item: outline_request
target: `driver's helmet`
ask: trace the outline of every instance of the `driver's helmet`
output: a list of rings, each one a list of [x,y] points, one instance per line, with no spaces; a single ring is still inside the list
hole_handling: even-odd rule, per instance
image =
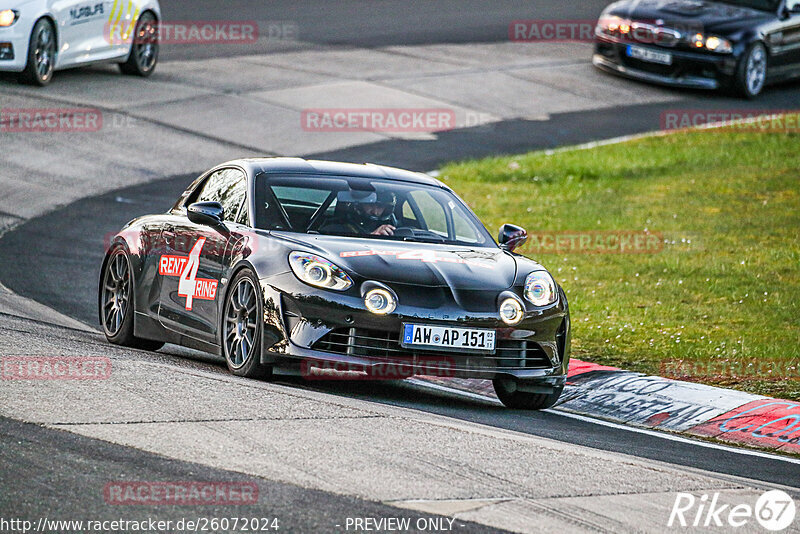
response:
[[[384,224],[395,224],[394,212],[397,202],[396,195],[390,191],[377,191],[360,193],[353,191],[354,196],[352,204],[352,213],[355,217],[357,223],[363,226],[368,225],[377,227]]]

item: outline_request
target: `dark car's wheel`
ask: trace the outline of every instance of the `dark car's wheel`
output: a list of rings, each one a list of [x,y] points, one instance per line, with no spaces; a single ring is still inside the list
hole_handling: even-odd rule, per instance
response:
[[[56,58],[56,36],[52,23],[46,19],[40,19],[34,26],[30,37],[26,67],[19,77],[21,82],[35,85],[44,86],[51,82]]]
[[[514,381],[510,379],[497,378],[493,380],[494,390],[500,400],[506,407],[515,409],[540,410],[548,408],[554,405],[562,393],[563,387],[556,388],[553,393],[531,393],[518,390]]]
[[[756,42],[749,47],[742,56],[737,67],[735,79],[735,90],[742,96],[749,98],[754,98],[760,94],[764,87],[767,75],[768,61],[768,55],[765,47],[761,42]]]
[[[126,74],[146,77],[151,75],[155,69],[158,59],[159,50],[157,21],[154,15],[150,12],[145,12],[140,18],[137,24],[133,39],[129,56],[126,62],[119,64],[121,71]]]
[[[223,354],[229,369],[234,375],[252,378],[269,378],[273,372],[271,366],[260,365],[262,330],[263,332],[263,302],[257,279],[251,269],[245,268],[238,273],[230,284],[225,303],[221,329]]]
[[[165,344],[159,341],[141,339],[134,336],[134,298],[130,260],[124,248],[118,247],[110,255],[106,263],[103,274],[100,298],[100,315],[102,327],[109,342],[120,345],[147,350],[157,350]]]

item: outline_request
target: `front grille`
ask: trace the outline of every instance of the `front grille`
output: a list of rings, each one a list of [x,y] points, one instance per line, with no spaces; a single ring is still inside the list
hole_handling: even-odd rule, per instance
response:
[[[631,25],[631,33],[625,37],[630,41],[660,47],[667,47],[671,48],[679,44],[684,36],[681,31],[640,21],[634,21]]]
[[[438,360],[454,366],[458,369],[478,369],[482,370],[498,368],[511,369],[539,369],[553,367],[545,352],[537,343],[521,340],[501,339],[497,341],[496,352],[492,355],[462,354],[457,352],[411,349],[400,346],[400,333],[358,328],[336,328],[325,335],[313,344],[311,348],[315,350],[359,357],[363,357],[383,361],[400,361],[406,363],[424,360],[430,364]]]

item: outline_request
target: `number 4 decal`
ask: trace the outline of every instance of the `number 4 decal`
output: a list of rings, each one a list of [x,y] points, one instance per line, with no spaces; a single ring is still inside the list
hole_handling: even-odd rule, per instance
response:
[[[192,310],[193,299],[197,285],[196,276],[199,267],[201,251],[207,238],[199,238],[191,250],[189,256],[188,261],[180,275],[178,287],[178,295],[186,297],[186,310]]]
[[[397,259],[404,260],[419,260],[423,262],[431,263],[435,263],[443,258],[437,257],[435,250],[428,250],[422,249],[420,250],[413,250],[401,253],[397,255]]]
[[[215,300],[218,282],[214,280],[196,278],[200,262],[200,254],[207,238],[199,238],[191,250],[188,257],[167,255],[161,256],[159,267],[159,274],[167,276],[179,276],[178,295],[186,298],[185,309],[192,310],[194,299]]]

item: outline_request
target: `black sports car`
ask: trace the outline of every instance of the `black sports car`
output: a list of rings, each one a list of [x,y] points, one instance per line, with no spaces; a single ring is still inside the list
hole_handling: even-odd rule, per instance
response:
[[[595,51],[592,63],[601,69],[640,80],[667,85],[703,89],[729,88],[748,98],[756,97],[766,84],[800,76],[800,0],[622,0],[607,7],[601,15],[595,30]]]
[[[492,378],[499,398],[509,407],[536,409],[552,406],[563,389],[569,360],[570,322],[566,295],[543,266],[512,251],[528,238],[523,228],[504,224],[497,244],[469,208],[444,184],[426,175],[387,167],[282,158],[233,160],[208,171],[192,183],[167,213],[140,217],[127,224],[112,240],[102,266],[99,287],[99,316],[107,338],[112,343],[154,350],[169,342],[221,354],[234,375],[269,378],[274,368],[311,375],[313,370],[354,370],[372,376],[389,366],[400,366],[407,374]]]

